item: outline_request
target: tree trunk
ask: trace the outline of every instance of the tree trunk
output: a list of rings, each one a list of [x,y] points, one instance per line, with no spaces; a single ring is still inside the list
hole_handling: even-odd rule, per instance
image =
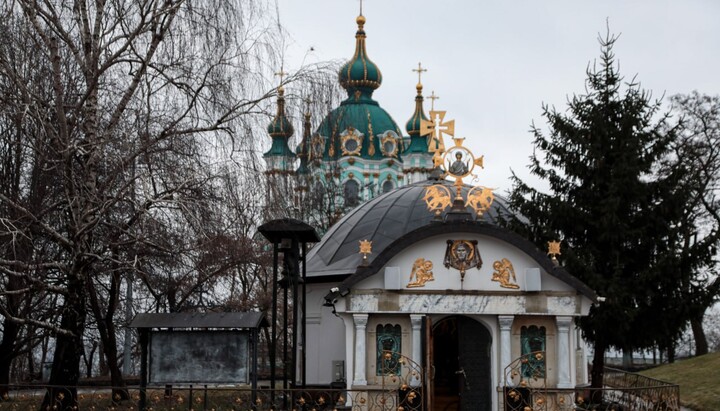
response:
[[[15,346],[19,331],[19,325],[6,318],[4,319],[3,324],[2,342],[0,344],[0,401],[2,401],[6,398],[9,391],[10,372],[13,358],[15,354]]]
[[[593,362],[591,374],[591,402],[594,404],[598,404],[602,403],[602,396],[603,392],[602,389],[604,384],[605,352],[607,347],[603,341],[596,341],[594,344]]]
[[[68,293],[63,307],[60,328],[73,334],[57,333],[51,373],[46,394],[42,404],[40,410],[55,409],[62,410],[77,409],[78,405],[77,392],[77,385],[80,375],[80,365],[83,354],[83,336],[86,317],[86,299],[84,282],[87,277],[81,269],[69,275],[68,288]]]
[[[690,318],[690,322],[695,342],[696,348],[695,355],[698,356],[708,354],[709,350],[707,339],[703,327],[702,322],[704,315],[699,316]]]

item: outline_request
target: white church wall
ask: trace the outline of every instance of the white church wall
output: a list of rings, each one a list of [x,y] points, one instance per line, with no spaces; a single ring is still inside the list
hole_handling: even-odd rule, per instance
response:
[[[345,344],[345,325],[342,319],[332,314],[331,307],[323,307],[324,297],[330,289],[327,284],[308,284],[307,289],[307,310],[308,308],[306,346],[307,360],[307,384],[329,384],[335,380],[333,365],[333,361],[345,361],[345,376],[347,380],[347,368]]]

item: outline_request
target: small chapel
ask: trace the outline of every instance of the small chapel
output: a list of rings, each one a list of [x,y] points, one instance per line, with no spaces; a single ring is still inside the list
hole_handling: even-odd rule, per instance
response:
[[[453,135],[454,123],[445,112],[432,108],[426,116],[422,83],[417,83],[414,107],[403,131],[372,96],[383,80],[379,67],[370,60],[366,46],[365,16],[356,17],[355,52],[339,72],[339,80],[348,97],[327,115],[313,133],[307,119],[301,143],[293,153],[288,142],[294,130],[285,115],[283,89],[279,90],[277,115],[268,128],[273,143],[265,156],[269,175],[295,175],[299,190],[322,190],[331,177],[339,184],[337,203],[342,215],[310,250],[305,260],[303,338],[298,353],[304,357],[299,371],[308,386],[341,388],[348,391],[343,404],[369,409],[390,399],[397,409],[454,410],[506,410],[526,399],[572,404],[574,389],[588,383],[586,348],[574,320],[586,315],[599,298],[594,291],[563,268],[557,257],[561,254],[559,243],[550,241],[548,250],[540,250],[532,242],[504,228],[501,221],[514,215],[504,199],[487,188],[465,183],[483,167],[483,159],[465,147],[463,140]]]

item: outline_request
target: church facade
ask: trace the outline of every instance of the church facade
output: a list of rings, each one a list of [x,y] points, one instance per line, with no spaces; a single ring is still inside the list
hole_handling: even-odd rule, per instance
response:
[[[340,202],[345,213],[309,252],[306,264],[305,325],[304,370],[299,370],[309,386],[342,387],[359,395],[347,399],[350,403],[377,404],[382,393],[407,386],[417,390],[423,409],[502,410],[508,402],[529,394],[505,387],[543,388],[555,392],[547,401],[572,404],[572,389],[587,382],[585,350],[574,319],[586,315],[598,296],[564,269],[556,259],[559,249],[541,251],[527,240],[503,228],[500,222],[513,214],[504,201],[484,188],[465,185],[462,180],[483,162],[473,157],[458,138],[446,151],[442,135],[424,113],[421,83],[417,85],[415,110],[407,124],[405,138],[394,120],[371,96],[382,81],[381,70],[367,57],[364,16],[358,16],[354,56],[340,69],[339,80],[349,96],[311,134],[308,118],[298,153],[300,167],[294,170],[295,159],[286,142],[293,130],[284,115],[281,90],[277,116],[268,130],[273,139],[273,148],[265,154],[271,176],[295,172],[302,183],[328,186],[332,178],[342,189]],[[397,394],[395,401],[413,410],[415,406]]]

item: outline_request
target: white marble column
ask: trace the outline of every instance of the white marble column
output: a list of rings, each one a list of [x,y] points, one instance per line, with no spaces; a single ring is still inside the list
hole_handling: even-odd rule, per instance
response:
[[[503,374],[506,367],[510,364],[511,360],[512,346],[511,333],[514,316],[505,316],[502,315],[498,317],[500,328],[500,379],[504,378]]]
[[[567,316],[557,316],[556,321],[558,333],[557,338],[557,357],[558,379],[558,388],[572,388],[574,385],[571,380],[571,372],[570,349],[571,345],[570,340],[570,328],[573,322],[573,317]]]
[[[355,353],[353,386],[363,385],[367,385],[366,374],[366,328],[368,320],[368,314],[353,314],[353,319],[355,327]]]
[[[412,386],[420,386],[420,377],[422,362],[422,336],[421,332],[423,315],[410,314],[412,330],[412,361],[417,365],[418,369],[411,368],[418,373],[409,381]]]

